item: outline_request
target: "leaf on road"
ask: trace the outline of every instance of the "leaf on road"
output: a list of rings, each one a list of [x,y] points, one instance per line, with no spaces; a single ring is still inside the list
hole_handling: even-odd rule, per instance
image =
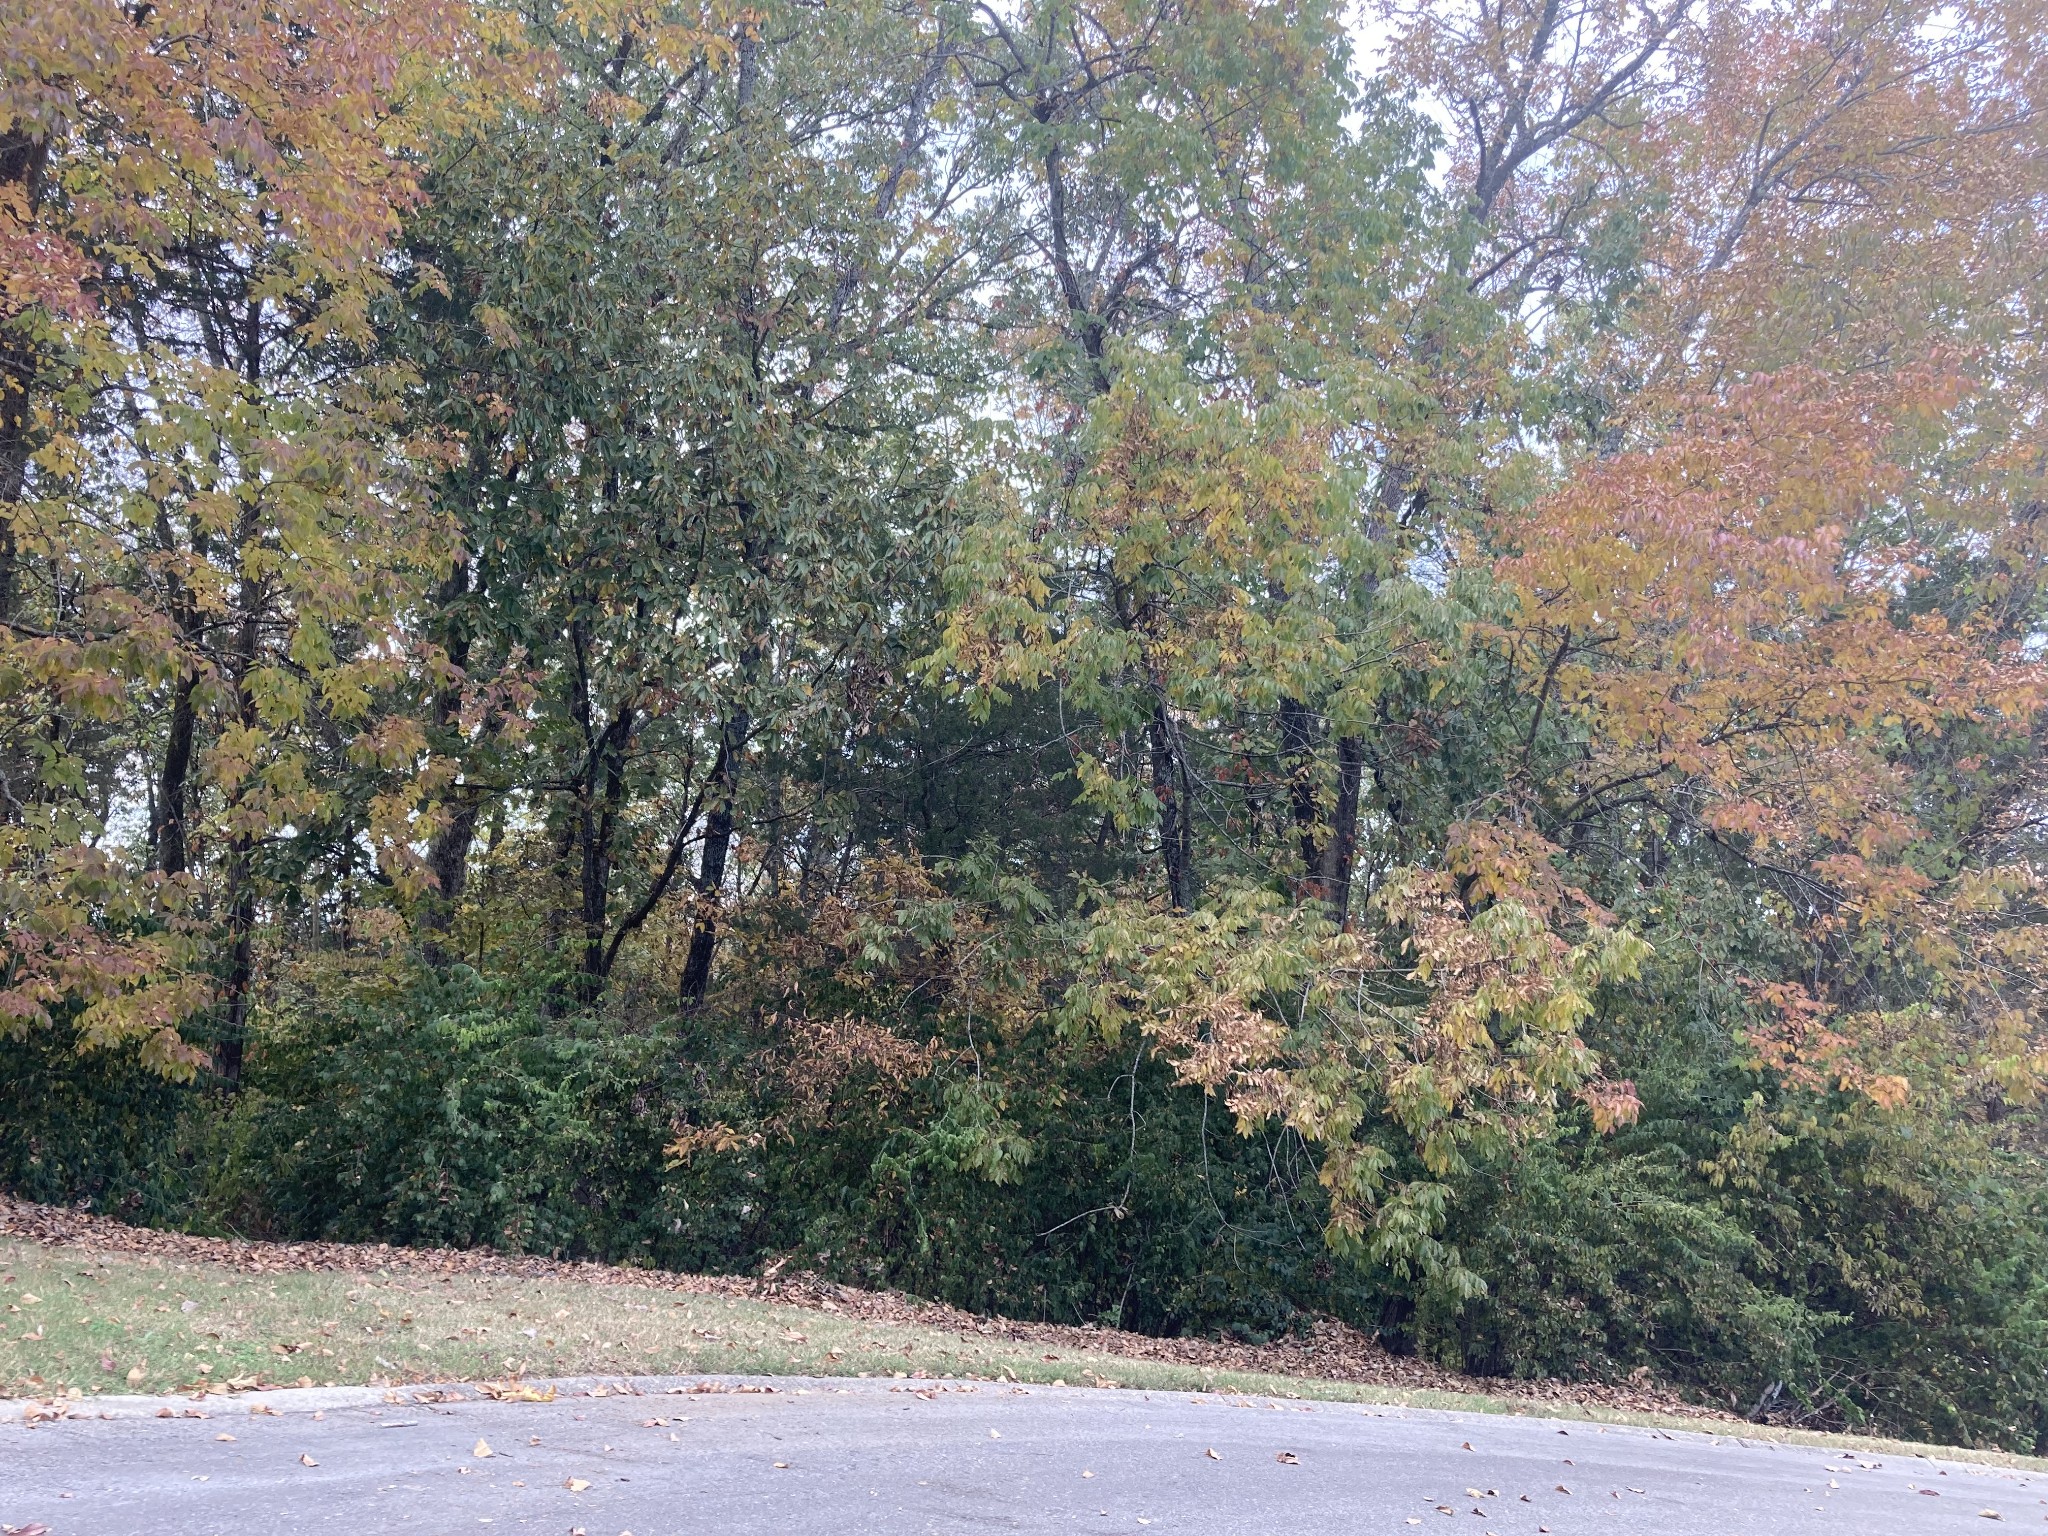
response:
[[[1205,1450],[1205,1454],[1208,1459],[1219,1461],[1222,1459],[1218,1453],[1214,1448],[1209,1448]]]
[[[482,1395],[495,1401],[544,1403],[554,1401],[556,1393],[552,1385],[542,1388],[519,1382],[481,1383],[476,1390]],[[592,1391],[591,1396],[609,1395],[601,1389]]]
[[[579,1492],[587,1490],[591,1484],[587,1480],[572,1477],[565,1480],[564,1486],[571,1492]]]
[[[300,1463],[307,1467],[315,1467],[320,1464],[308,1454],[302,1453],[299,1459]]]
[[[473,1456],[477,1459],[486,1459],[492,1457],[494,1453],[486,1440],[480,1437],[473,1448]]]
[[[214,1437],[217,1442],[234,1442],[237,1437],[230,1433],[225,1432],[221,1432]]]
[[[1285,1465],[1300,1465],[1300,1460],[1297,1454],[1287,1451],[1276,1452],[1275,1461]]]

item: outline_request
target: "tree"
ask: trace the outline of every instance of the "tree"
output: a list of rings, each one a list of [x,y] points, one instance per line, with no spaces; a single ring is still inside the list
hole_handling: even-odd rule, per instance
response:
[[[441,898],[422,915],[430,930],[446,928],[480,813],[533,827],[554,870],[545,941],[563,946],[578,1000],[595,1002],[627,942],[679,887],[694,891],[694,917],[675,984],[689,1005],[706,996],[740,836],[755,815],[779,838],[776,779],[815,745],[832,755],[864,728],[859,696],[906,600],[907,567],[937,558],[956,488],[944,461],[976,451],[960,409],[975,355],[965,326],[985,263],[966,204],[978,170],[952,130],[951,26],[908,13],[750,13],[723,32],[702,30],[682,11],[600,25],[548,10],[534,22],[564,64],[557,90],[450,152],[408,246],[418,283],[397,343],[432,382],[425,417],[463,447],[437,493],[461,531],[463,555],[436,619],[445,682],[432,707],[434,747],[448,767],[432,862]],[[529,721],[467,703],[511,684],[532,689]]]
[[[378,663],[344,648],[391,616],[392,571],[423,554],[390,503],[375,374],[360,369],[364,306],[383,281],[378,262],[414,189],[398,113],[424,80],[420,57],[461,13],[438,5],[277,15],[257,6],[169,7],[14,13],[0,111],[0,236],[10,278],[0,304],[0,707],[6,710],[7,1015],[18,1029],[71,1010],[86,1044],[141,1040],[147,1058],[166,1071],[190,1071],[199,1059],[177,1032],[205,998],[218,997],[216,1067],[233,1080],[247,1018],[260,847],[316,811],[321,795],[288,737],[323,716],[330,728],[360,721]],[[150,781],[146,858],[131,858],[112,844],[129,774]]]

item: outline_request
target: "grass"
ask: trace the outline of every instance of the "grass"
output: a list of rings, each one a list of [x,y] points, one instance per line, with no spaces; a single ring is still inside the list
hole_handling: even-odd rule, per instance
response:
[[[1718,1433],[1726,1429],[1696,1420],[1486,1395],[1394,1388],[1238,1372],[1065,1349],[1052,1353],[1030,1343],[789,1306],[639,1287],[468,1275],[313,1272],[252,1273],[206,1264],[0,1239],[0,1397],[215,1391],[256,1386],[401,1384],[534,1377],[690,1374],[1003,1378],[1026,1382],[1287,1396],[1394,1406],[1567,1418],[1599,1423]],[[2048,1461],[2014,1455],[1743,1425],[1742,1438],[1966,1460],[2048,1471]]]

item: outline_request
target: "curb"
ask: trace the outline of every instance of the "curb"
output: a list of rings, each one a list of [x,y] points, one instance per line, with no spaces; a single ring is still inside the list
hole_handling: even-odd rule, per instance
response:
[[[282,1415],[361,1407],[426,1406],[440,1403],[498,1401],[541,1402],[578,1397],[686,1395],[792,1395],[799,1386],[816,1389],[810,1378],[761,1378],[732,1375],[654,1376],[650,1377],[586,1376],[505,1382],[429,1382],[392,1386],[285,1387],[226,1393],[0,1399],[0,1424],[82,1420],[212,1417],[241,1414]],[[855,1382],[829,1378],[835,1387],[852,1387]]]

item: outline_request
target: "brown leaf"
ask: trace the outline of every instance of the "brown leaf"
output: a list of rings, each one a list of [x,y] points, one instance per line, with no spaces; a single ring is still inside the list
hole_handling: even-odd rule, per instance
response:
[[[307,1467],[314,1467],[320,1464],[308,1454],[302,1453],[299,1459],[300,1463]]]
[[[590,1486],[589,1480],[571,1477],[565,1480],[563,1486],[572,1492],[579,1492],[587,1490]]]
[[[1296,1454],[1288,1451],[1276,1452],[1275,1461],[1285,1465],[1300,1465],[1300,1459]]]
[[[1208,1459],[1219,1461],[1222,1459],[1214,1448],[1209,1448],[1204,1452]]]

